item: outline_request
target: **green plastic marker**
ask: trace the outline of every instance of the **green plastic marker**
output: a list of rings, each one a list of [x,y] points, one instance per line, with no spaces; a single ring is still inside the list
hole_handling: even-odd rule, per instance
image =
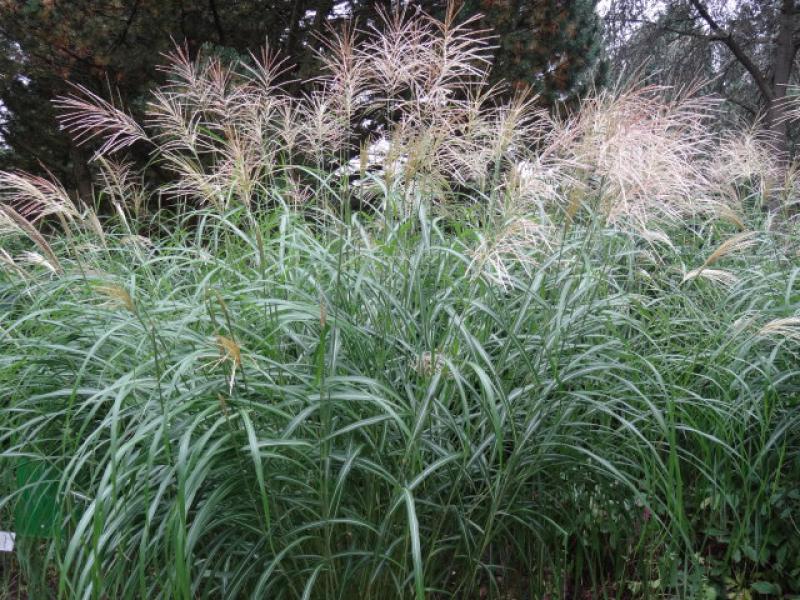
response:
[[[18,537],[39,537],[48,538],[53,536],[57,520],[56,496],[57,488],[57,481],[54,468],[43,460],[26,458],[20,460],[17,466],[17,482],[20,493],[15,508],[15,532]]]

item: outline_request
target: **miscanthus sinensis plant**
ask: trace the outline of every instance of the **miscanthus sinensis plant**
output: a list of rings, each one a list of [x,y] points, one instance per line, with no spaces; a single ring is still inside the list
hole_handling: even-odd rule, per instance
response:
[[[443,20],[392,13],[379,31],[351,29],[332,36],[316,91],[296,100],[278,85],[281,62],[268,54],[238,66],[176,52],[166,85],[155,93],[143,125],[84,89],[61,101],[66,127],[97,146],[97,201],[106,216],[72,199],[59,183],[18,173],[0,174],[0,398],[0,524],[19,529],[19,560],[33,597],[94,598],[725,597],[800,593],[800,399],[800,277],[798,233],[789,219],[777,227],[758,205],[773,195],[793,201],[793,181],[774,170],[765,144],[750,134],[718,136],[712,129],[713,101],[653,88],[598,93],[571,117],[548,118],[523,94],[504,104],[485,83],[491,39],[452,13]],[[134,143],[152,152],[150,167],[170,171],[169,184],[153,189],[123,152]],[[360,130],[365,119],[381,123],[372,139]],[[349,212],[354,198],[370,206],[367,213]]]

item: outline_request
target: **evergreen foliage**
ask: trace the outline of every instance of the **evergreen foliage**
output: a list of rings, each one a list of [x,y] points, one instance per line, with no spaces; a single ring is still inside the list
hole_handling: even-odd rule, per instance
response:
[[[486,23],[497,35],[499,48],[495,58],[494,78],[510,82],[515,87],[530,86],[541,95],[544,104],[551,106],[583,94],[590,86],[603,80],[606,68],[602,44],[602,24],[595,10],[596,0],[470,0],[467,6],[476,5],[476,9],[487,16]]]

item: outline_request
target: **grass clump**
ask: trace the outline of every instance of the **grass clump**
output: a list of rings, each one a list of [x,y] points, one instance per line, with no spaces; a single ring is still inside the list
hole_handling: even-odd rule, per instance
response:
[[[473,239],[455,237],[426,216],[378,229],[355,224],[321,232],[287,212],[259,221],[259,238],[237,226],[237,214],[198,213],[190,230],[175,224],[174,234],[143,250],[117,233],[79,258],[61,258],[65,273],[54,278],[41,266],[26,278],[5,277],[2,430],[4,471],[28,459],[45,463],[57,488],[58,529],[47,544],[63,596],[346,597],[502,594],[522,590],[566,595],[589,588],[612,596],[668,590],[687,597],[735,572],[745,589],[761,580],[794,586],[798,538],[791,529],[798,501],[798,274],[779,236],[762,234],[757,251],[721,259],[738,277],[728,286],[673,268],[698,240],[662,254],[658,265],[642,240],[611,230],[573,230],[554,252],[537,255],[535,271],[511,264],[499,286],[493,273],[476,273]],[[6,509],[22,493],[6,488]]]
[[[177,56],[170,84],[156,94],[144,128],[108,103],[65,98],[66,124],[84,137],[98,135],[98,200],[114,208],[105,218],[77,203],[56,183],[5,173],[0,286],[0,517],[23,523],[35,496],[48,505],[34,520],[46,530],[20,537],[20,562],[30,588],[65,598],[409,598],[745,597],[800,593],[800,495],[800,299],[797,231],[789,220],[779,228],[757,208],[769,189],[791,200],[792,182],[758,167],[762,143],[716,138],[699,99],[663,100],[662,89],[599,95],[578,115],[554,121],[536,113],[529,98],[498,104],[484,87],[486,39],[455,22],[390,15],[382,38],[353,29],[335,37],[318,94],[294,101],[274,83],[280,63],[268,57],[246,70]],[[173,174],[163,187],[112,154],[139,143],[152,149],[152,164]],[[753,167],[734,182],[715,177],[723,160]],[[353,138],[367,115],[380,122],[379,137]],[[354,198],[368,199],[372,211],[351,213]],[[150,212],[157,197],[170,207]]]

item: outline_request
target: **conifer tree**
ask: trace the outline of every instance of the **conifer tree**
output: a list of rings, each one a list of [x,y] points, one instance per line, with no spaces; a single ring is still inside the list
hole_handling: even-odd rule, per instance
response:
[[[595,10],[596,0],[471,0],[466,9],[485,14],[485,25],[496,31],[498,47],[493,72],[495,80],[504,79],[516,87],[530,86],[541,95],[542,102],[549,106],[572,99],[586,91],[587,87],[604,77],[606,65],[602,55],[602,23]]]

